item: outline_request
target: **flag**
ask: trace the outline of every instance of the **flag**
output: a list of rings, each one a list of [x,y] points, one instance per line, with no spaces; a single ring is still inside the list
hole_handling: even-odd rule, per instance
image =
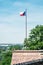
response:
[[[22,12],[20,12],[20,16],[25,16],[26,15],[26,11]]]

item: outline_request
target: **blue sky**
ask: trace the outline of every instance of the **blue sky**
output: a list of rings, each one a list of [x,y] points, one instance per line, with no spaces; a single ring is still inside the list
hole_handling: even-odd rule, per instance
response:
[[[22,11],[24,11],[27,7],[27,20],[28,24],[27,29],[28,27],[28,35],[29,37],[30,30],[36,26],[37,25],[43,25],[43,0],[0,0],[0,43],[23,43],[25,36],[25,17],[21,17],[19,13]]]

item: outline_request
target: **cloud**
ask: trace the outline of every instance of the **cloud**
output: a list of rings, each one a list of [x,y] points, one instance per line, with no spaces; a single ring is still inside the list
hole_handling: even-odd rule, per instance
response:
[[[19,42],[23,42],[24,36],[24,29],[15,27],[16,26],[12,26],[5,24],[0,24],[0,43],[5,43],[3,42],[10,43],[14,43],[15,41],[15,43]]]
[[[13,5],[16,6],[14,5],[19,6],[24,6],[22,5],[27,6],[31,3],[27,2],[14,2]]]
[[[19,11],[20,9],[20,11],[26,9],[27,7],[27,10],[30,5],[30,3],[29,2],[25,3],[27,2],[15,2],[11,5],[14,7],[17,7]]]

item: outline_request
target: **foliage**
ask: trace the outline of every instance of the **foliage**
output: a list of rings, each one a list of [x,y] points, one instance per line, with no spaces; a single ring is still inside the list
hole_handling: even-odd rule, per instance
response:
[[[2,57],[2,61],[1,61],[0,65],[10,65],[11,61],[12,53],[10,51],[6,53],[3,53]]]
[[[12,52],[14,50],[21,50],[23,46],[23,45],[16,44],[16,45],[9,46],[9,50],[8,48],[8,46],[6,50],[3,50],[1,47],[0,52],[0,65],[11,65]]]
[[[41,26],[37,25],[36,27],[32,29],[29,36],[27,40],[25,38],[24,43],[24,47],[26,47],[26,49],[34,50],[38,50],[43,49],[43,25],[39,25]]]
[[[13,46],[10,46],[10,50],[22,50],[23,45],[19,44],[17,44]]]

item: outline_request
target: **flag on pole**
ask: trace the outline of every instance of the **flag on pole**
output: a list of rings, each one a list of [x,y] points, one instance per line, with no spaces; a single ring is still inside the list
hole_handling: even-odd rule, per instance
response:
[[[20,16],[25,16],[25,26],[26,32],[25,30],[26,38],[27,40],[27,8],[24,12],[20,12]]]
[[[26,15],[26,11],[22,12],[20,12],[20,16],[25,16]]]

